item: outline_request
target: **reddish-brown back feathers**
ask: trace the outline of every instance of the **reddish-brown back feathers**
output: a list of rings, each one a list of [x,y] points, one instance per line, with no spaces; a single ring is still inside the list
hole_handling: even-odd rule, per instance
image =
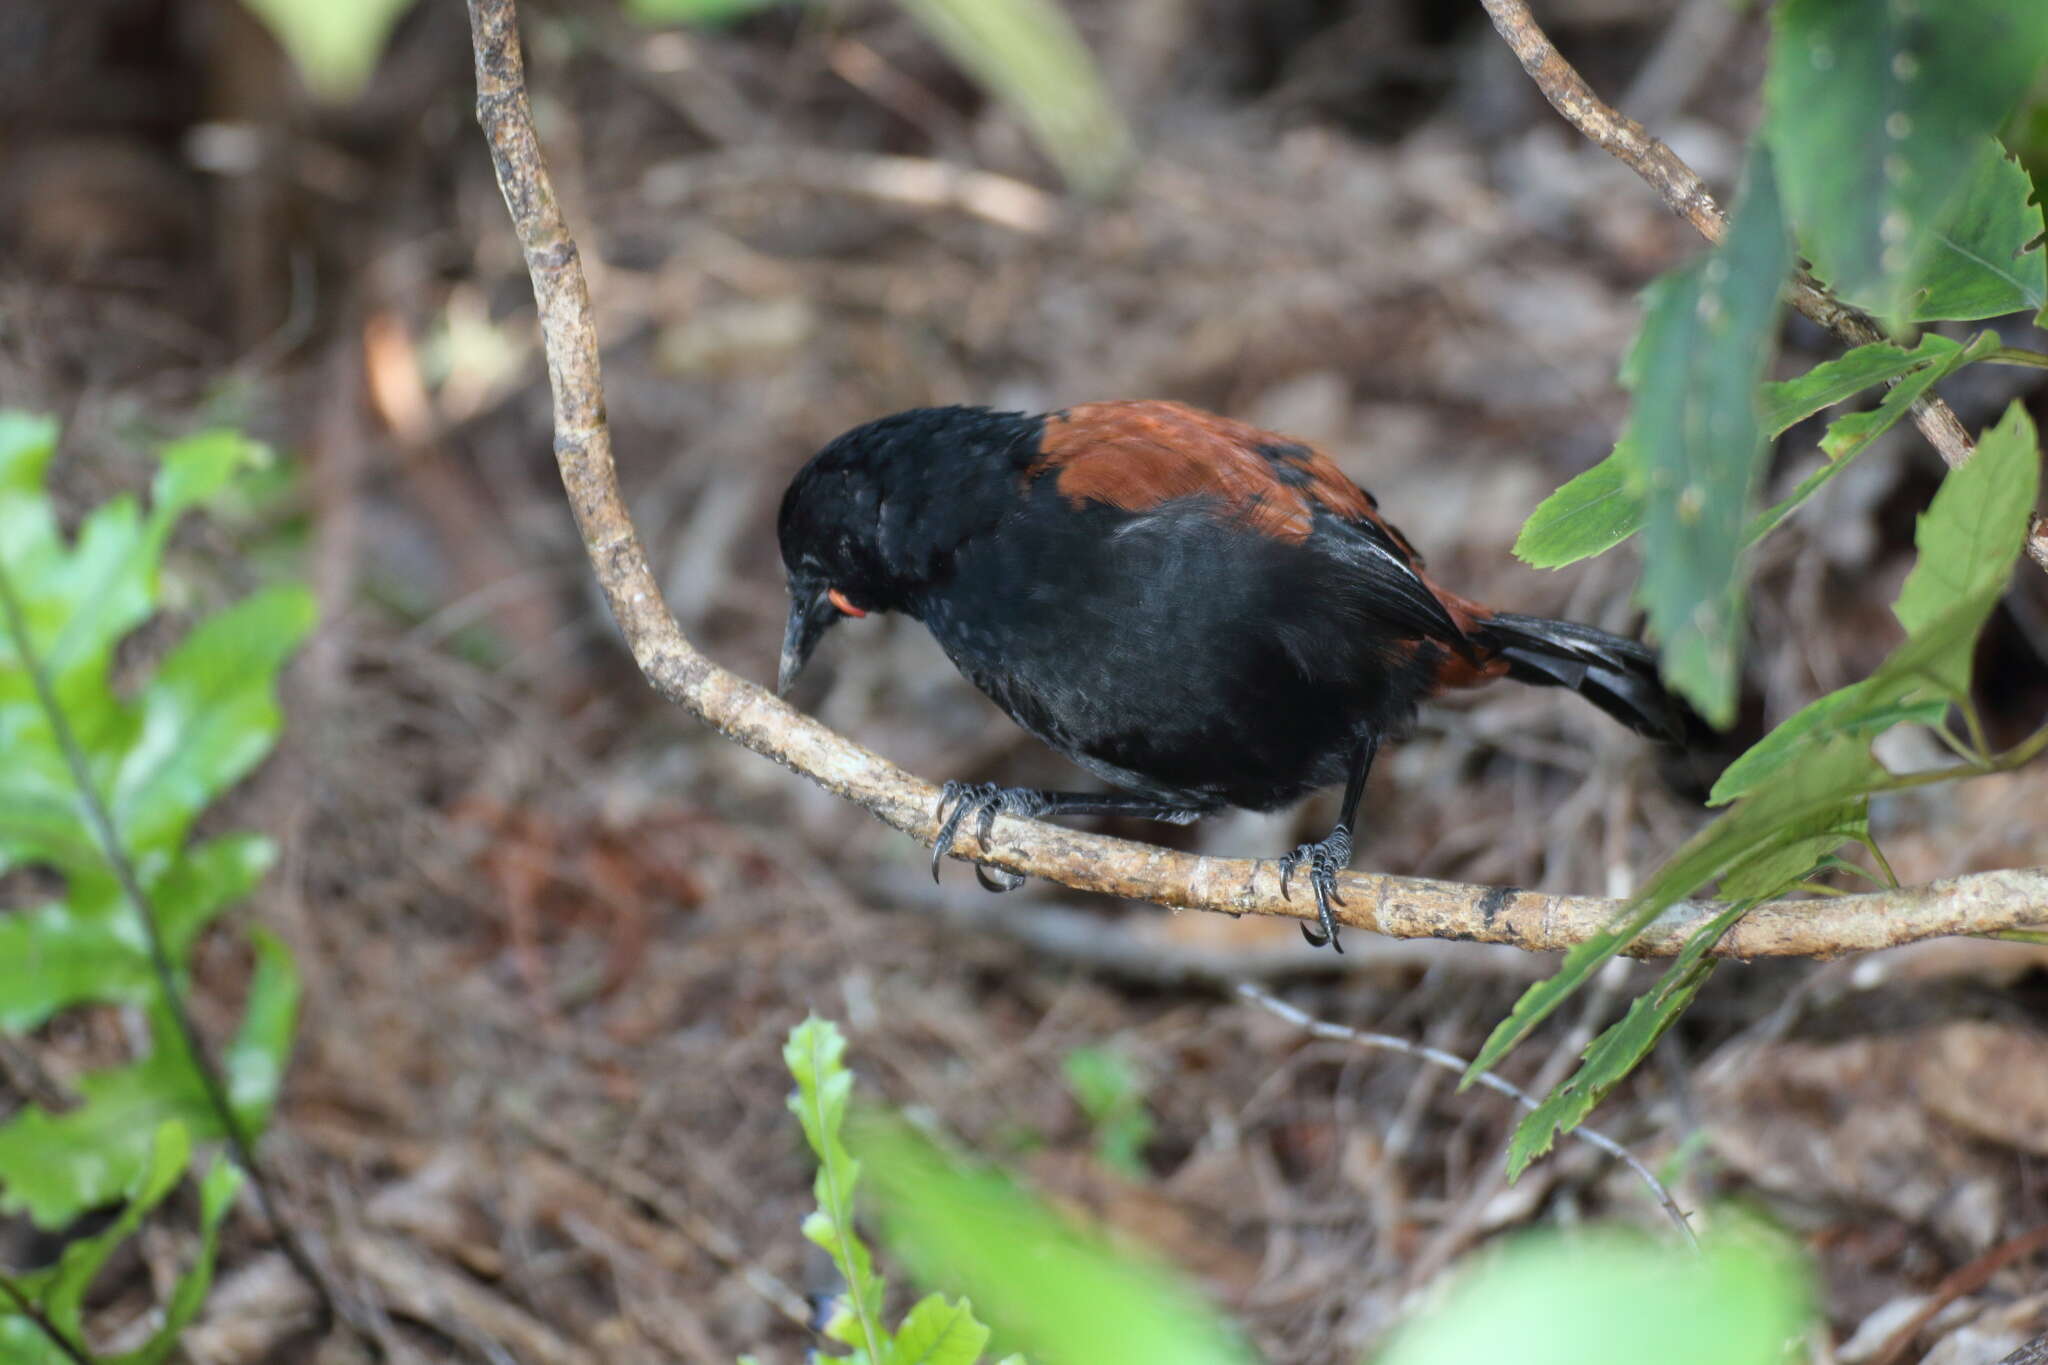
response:
[[[1097,501],[1129,511],[1142,511],[1176,498],[1208,495],[1254,531],[1297,544],[1309,536],[1317,508],[1347,520],[1380,524],[1418,566],[1411,547],[1379,519],[1374,501],[1322,453],[1298,441],[1175,402],[1140,400],[1083,404],[1046,415],[1039,460],[1031,467],[1031,476],[1051,471],[1061,494],[1074,504]]]

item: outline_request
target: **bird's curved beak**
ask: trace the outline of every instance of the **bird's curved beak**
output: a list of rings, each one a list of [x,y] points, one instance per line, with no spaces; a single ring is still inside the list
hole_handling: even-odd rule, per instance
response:
[[[791,587],[791,607],[780,657],[777,686],[777,695],[786,695],[826,630],[841,618],[842,613],[829,599],[827,587],[792,582]]]

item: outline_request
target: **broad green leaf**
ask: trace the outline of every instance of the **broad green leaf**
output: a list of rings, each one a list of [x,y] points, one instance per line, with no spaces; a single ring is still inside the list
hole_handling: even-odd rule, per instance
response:
[[[59,1228],[89,1210],[117,1200],[148,1165],[154,1135],[165,1123],[178,1123],[196,1138],[215,1138],[223,1133],[219,1117],[207,1099],[169,1015],[159,1006],[147,1012],[154,1049],[138,1062],[81,1075],[75,1083],[81,1103],[57,1115],[32,1107],[21,1109],[0,1124],[0,1210],[25,1213],[41,1228]]]
[[[164,660],[139,697],[139,731],[115,770],[110,794],[116,826],[132,853],[153,852],[179,844],[197,813],[248,774],[272,747],[281,724],[275,686],[280,668],[314,625],[315,609],[311,591],[296,584],[264,589],[201,623]]]
[[[1820,444],[1829,461],[1807,476],[1789,497],[1756,517],[1745,532],[1745,542],[1754,544],[1907,414],[1911,405],[1937,381],[1999,346],[1997,335],[1986,332],[1964,346],[1930,335],[1924,337],[1915,353],[1933,352],[1932,361],[1909,371],[1890,388],[1876,408],[1840,417],[1825,430]]]
[[[1789,1348],[1817,1324],[1816,1296],[1809,1271],[1785,1239],[1723,1211],[1697,1253],[1623,1231],[1602,1229],[1527,1234],[1502,1249],[1483,1251],[1446,1297],[1400,1330],[1375,1365],[1473,1365],[1477,1362],[1508,1361],[1526,1365],[1785,1365]]]
[[[1995,139],[1987,139],[1943,226],[1937,229],[1909,284],[1909,319],[1914,322],[1981,319],[2048,306],[2048,254],[2037,244],[2044,231],[2043,208],[2030,200],[2035,188],[2025,169],[2009,158]]]
[[[916,1304],[905,1317],[896,1334],[889,1358],[890,1365],[975,1365],[990,1336],[990,1329],[977,1320],[967,1300],[950,1303],[941,1295],[933,1293]]]
[[[1520,531],[1513,552],[1525,562],[1540,568],[1557,568],[1606,551],[1632,535],[1642,524],[1644,509],[1639,463],[1631,447],[1619,443],[1608,457],[1565,483],[1539,504]]]
[[[413,0],[242,0],[246,7],[270,30],[298,70],[308,89],[320,100],[342,104],[359,94],[372,75],[392,30]]]
[[[1956,342],[1929,332],[1912,351],[1890,342],[1866,344],[1816,366],[1794,379],[1763,385],[1759,416],[1768,435],[1777,436],[1807,417],[1871,387],[1961,350]]]
[[[1550,1151],[1558,1135],[1576,1128],[1609,1092],[1629,1074],[1695,997],[1716,965],[1704,955],[1749,907],[1742,903],[1700,926],[1655,985],[1634,1001],[1621,1019],[1604,1031],[1585,1049],[1582,1065],[1524,1117],[1511,1138],[1508,1157],[1508,1178],[1517,1179],[1530,1162]]]
[[[965,1293],[1006,1350],[1014,1347],[1037,1362],[1105,1359],[1105,1343],[1115,1343],[1110,1355],[1124,1365],[1239,1365],[1254,1358],[1229,1324],[1163,1267],[1081,1233],[1063,1217],[995,1172],[958,1165],[901,1124],[865,1117],[853,1137],[881,1208],[886,1243],[919,1281]]]
[[[72,875],[62,899],[0,916],[0,1032],[27,1032],[64,1007],[93,1000],[142,1004],[155,997],[158,985],[141,928],[113,878],[102,870]],[[156,909],[169,953],[179,962],[199,932],[227,907],[247,895],[274,860],[270,842],[253,835],[230,835],[192,847],[152,878],[146,888]]]
[[[1889,777],[1862,742],[1839,738],[1816,746],[1778,782],[1766,786],[1694,835],[1659,869],[1610,926],[1567,952],[1556,974],[1527,988],[1509,1015],[1495,1029],[1468,1070],[1464,1084],[1494,1065],[1660,914],[1776,841],[1776,834],[1878,788]]]
[[[1893,610],[1911,635],[1955,605],[2004,586],[2019,553],[2026,524],[2037,495],[2041,458],[2034,427],[2021,403],[2015,399],[1998,425],[1984,434],[1970,460],[1948,473],[1916,529],[1917,559]]]
[[[1973,166],[1970,150],[1995,132],[2048,58],[2048,7],[2035,0],[1883,0],[1787,0],[1775,10],[1762,135],[1776,157],[1790,218],[1817,273],[1847,299],[1894,321],[1906,315],[1912,273],[1950,216]]]
[[[1756,393],[1775,340],[1782,280],[1792,264],[1769,158],[1760,151],[1752,159],[1747,188],[1724,243],[1711,256],[1659,281],[1651,290],[1642,334],[1632,358],[1634,399],[1623,442],[1639,451],[1645,487],[1644,569],[1638,593],[1661,648],[1664,678],[1711,722],[1725,726],[1733,716],[1739,638],[1746,612],[1739,560],[1752,494],[1766,448],[1756,411]]]

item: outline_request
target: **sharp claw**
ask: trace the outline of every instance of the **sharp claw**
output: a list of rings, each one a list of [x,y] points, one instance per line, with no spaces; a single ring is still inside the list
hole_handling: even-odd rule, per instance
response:
[[[1008,791],[993,784],[969,784],[950,781],[943,785],[935,817],[944,820],[932,848],[931,867],[934,881],[939,882],[941,862],[951,850],[960,827],[972,815],[978,818],[977,832],[980,844],[986,848],[992,840],[994,819],[1000,813],[1008,812],[1029,815],[1040,813],[1043,807],[1023,791],[1013,799]],[[1003,869],[992,869],[978,862],[975,866],[977,879],[984,888],[994,893],[1008,892],[1024,884],[1026,877]]]
[[[1023,885],[1028,878],[1005,869],[993,868],[983,864],[976,864],[975,873],[978,883],[987,891],[994,894],[1003,894],[1014,890]]]
[[[951,848],[960,825],[971,804],[970,790],[962,784],[948,781],[942,789],[936,815],[944,821],[934,842],[931,860],[931,869],[934,882],[939,883],[942,860]],[[946,814],[949,803],[952,807],[951,814]]]
[[[1300,926],[1306,941],[1316,947],[1331,946],[1340,954],[1343,950],[1338,939],[1339,925],[1331,907],[1346,905],[1336,888],[1336,876],[1350,861],[1351,843],[1347,833],[1341,829],[1319,843],[1301,845],[1279,858],[1280,888],[1283,899],[1291,899],[1290,888],[1292,874],[1306,863],[1308,881],[1316,902],[1317,912],[1315,927],[1305,923]]]

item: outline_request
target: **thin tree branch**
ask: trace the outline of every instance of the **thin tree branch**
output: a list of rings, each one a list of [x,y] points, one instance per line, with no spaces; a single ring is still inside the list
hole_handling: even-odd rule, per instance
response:
[[[1236,985],[1236,994],[1315,1037],[1351,1043],[1364,1048],[1397,1052],[1463,1076],[1470,1068],[1470,1059],[1390,1034],[1363,1031],[1317,1019],[1271,995],[1260,987],[1247,982]],[[1687,1216],[1662,1181],[1631,1151],[1599,1131],[1582,1125],[1570,1130],[1570,1135],[1624,1163],[1639,1177],[1674,1224],[1695,1249],[1699,1246]],[[1508,1096],[1525,1110],[1535,1111],[1540,1102],[1526,1091],[1488,1070],[1474,1077],[1477,1084]]]
[[[554,402],[555,452],[571,506],[598,580],[631,654],[656,692],[724,734],[867,809],[884,823],[929,844],[935,839],[938,790],[710,661],[684,636],[664,601],[619,491],[604,411],[594,319],[587,286],[542,157],[526,97],[513,0],[468,0],[477,61],[478,115],[533,282]],[[1829,956],[1955,934],[1995,932],[2048,925],[2048,867],[1984,873],[1906,890],[1758,907],[1723,937],[1714,952],[1726,957]],[[991,844],[983,846],[969,821],[955,842],[954,855],[1083,890],[1184,908],[1313,919],[1311,898],[1283,899],[1275,861],[1204,857],[1004,816],[995,819]],[[1430,937],[1501,943],[1532,950],[1566,949],[1610,926],[1624,902],[1349,872],[1339,878],[1340,924],[1400,938]],[[1638,957],[1672,956],[1721,907],[1698,902],[1676,905],[1627,949]]]
[[[1533,17],[1525,0],[1480,0],[1496,27],[1548,102],[1579,132],[1631,168],[1710,242],[1719,243],[1726,233],[1727,219],[1698,174],[1670,148],[1631,119],[1605,103],[1561,55]],[[1787,291],[1794,309],[1854,347],[1893,339],[1867,314],[1840,301],[1803,269],[1795,275]],[[1962,464],[1974,452],[1974,441],[1946,403],[1929,393],[1910,405],[1915,424],[1950,467]],[[2025,546],[2028,557],[2048,571],[2048,520],[2037,513],[2031,517]]]

